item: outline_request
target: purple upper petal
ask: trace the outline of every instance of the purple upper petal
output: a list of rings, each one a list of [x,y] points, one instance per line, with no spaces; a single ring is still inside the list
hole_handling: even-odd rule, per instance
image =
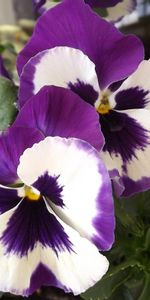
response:
[[[19,159],[20,157],[23,153],[25,149],[31,147],[34,143],[38,142],[43,139],[43,135],[36,129],[21,128],[17,127],[19,128],[10,128],[7,132],[2,134],[0,137],[0,183],[5,185],[6,184],[10,184],[14,183],[17,179],[18,178],[17,173],[17,168],[19,163]]]
[[[37,22],[34,32],[29,42],[21,52],[18,58],[18,70],[20,74],[23,67],[30,58],[41,51],[50,48],[58,46],[67,46],[79,49],[89,57],[95,64],[101,89],[107,86],[114,82],[125,78],[135,70],[139,63],[143,58],[143,47],[140,41],[136,37],[131,35],[125,36],[121,33],[111,24],[102,19],[94,13],[91,10],[88,5],[84,4],[82,0],[64,0],[63,2],[46,12]]]
[[[100,130],[99,119],[97,114],[94,108],[81,99],[78,95],[67,89],[56,87],[50,86],[52,87],[45,87],[40,90],[40,92],[28,100],[20,112],[14,124],[16,126],[23,126],[33,128],[37,128],[46,136],[74,137],[85,140],[86,141],[93,145],[96,149],[100,150],[103,145],[103,136]]]

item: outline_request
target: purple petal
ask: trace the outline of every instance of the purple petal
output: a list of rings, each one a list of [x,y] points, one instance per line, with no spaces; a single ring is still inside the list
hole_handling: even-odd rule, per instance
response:
[[[43,87],[39,93],[31,98],[24,106],[20,112],[14,124],[16,126],[21,126],[33,128],[37,128],[46,136],[74,137],[87,141],[97,149],[101,149],[103,145],[103,137],[100,128],[99,121],[99,117],[95,110],[95,108],[88,104],[83,101],[80,97],[69,90],[63,88],[55,87]]]
[[[63,2],[45,13],[38,21],[33,35],[28,43],[18,57],[18,69],[20,74],[23,67],[29,59],[41,51],[58,46],[67,46],[79,49],[91,59],[95,63],[100,86],[102,89],[114,82],[125,78],[135,70],[139,63],[143,58],[143,47],[140,41],[135,37],[131,35],[125,36],[121,33],[111,24],[102,19],[91,11],[91,9],[80,0],[64,0]]]
[[[143,178],[141,175],[141,179],[137,180],[132,180],[134,179],[129,178],[129,176],[125,176],[125,174],[122,178],[125,188],[123,194],[122,192],[122,197],[128,197],[140,192],[146,191],[150,189],[150,177],[143,176]]]
[[[7,184],[11,184],[15,182],[18,178],[17,173],[17,168],[19,163],[19,159],[25,149],[31,147],[34,143],[38,142],[43,139],[43,135],[36,129],[21,128],[17,127],[19,128],[11,128],[9,129],[4,133],[0,136],[0,158],[1,156],[0,163],[0,183],[4,185]]]
[[[30,251],[32,251],[39,241],[44,247],[48,246],[54,250],[55,252],[67,250],[70,251],[71,247],[71,244],[62,226],[57,220],[53,214],[49,213],[46,207],[44,200],[42,198],[38,201],[31,201],[27,199],[23,199],[20,205],[16,209],[9,220],[6,228],[1,237],[1,241],[5,247],[7,253],[12,253],[16,254],[21,257],[25,255]]]

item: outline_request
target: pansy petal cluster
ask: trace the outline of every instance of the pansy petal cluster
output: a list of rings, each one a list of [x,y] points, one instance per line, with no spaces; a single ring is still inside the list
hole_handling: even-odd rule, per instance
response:
[[[106,250],[110,248],[114,240],[114,215],[111,185],[107,170],[94,147],[77,137],[86,138],[89,119],[93,124],[93,133],[89,133],[87,140],[92,143],[94,132],[95,139],[100,140],[98,120],[93,113],[90,105],[85,105],[79,97],[68,90],[55,87],[45,87],[26,104],[18,117],[15,124],[0,137],[0,221],[0,269],[3,275],[0,279],[0,290],[28,296],[43,285],[52,285],[63,289],[67,292],[78,294],[90,287],[106,273],[109,264],[105,256],[99,253],[99,250]],[[28,128],[24,125],[19,127],[19,118],[29,121],[30,116],[32,120],[31,125],[36,123],[36,128]],[[80,112],[85,120],[79,125],[76,121],[76,114]],[[58,115],[64,101],[68,101],[68,106]],[[63,138],[63,136],[76,136],[76,138]],[[42,107],[39,99],[43,101]]]
[[[133,11],[136,5],[136,0],[84,0],[84,2],[88,4],[92,9],[100,9],[103,11],[100,12],[104,14],[106,19],[115,22],[120,20],[120,19]],[[58,4],[59,0],[57,1],[49,0],[33,0],[33,4],[35,11],[36,11],[41,14],[45,12],[48,9],[53,7]]]
[[[70,0],[63,3],[44,14],[37,23],[33,36],[20,55],[18,61],[18,68],[21,73],[20,81],[19,102],[20,108],[33,95],[37,93],[43,85],[55,85],[70,89],[88,103],[92,105],[95,112],[99,117],[101,127],[105,140],[102,156],[106,164],[112,178],[119,175],[120,181],[124,189],[123,196],[127,196],[132,194],[149,188],[150,182],[149,177],[149,173],[144,166],[146,153],[149,153],[149,113],[144,104],[146,102],[148,91],[144,89],[139,81],[135,81],[132,85],[127,83],[137,75],[130,75],[137,67],[143,56],[143,48],[139,40],[133,36],[125,36],[118,31],[114,26],[101,19],[95,14],[80,0],[75,1]],[[116,185],[117,193],[122,192],[122,188]],[[58,26],[53,27],[54,19],[54,17]],[[139,105],[139,98],[143,105]],[[91,25],[89,29],[89,21]],[[131,76],[125,80],[129,75]]]
[[[113,180],[115,192],[119,195],[126,196],[150,188],[150,175],[148,163],[150,152],[150,116],[149,107],[150,95],[149,91],[150,87],[146,79],[150,70],[150,61],[143,61],[143,47],[139,39],[132,35],[125,36],[116,29],[113,25],[102,19],[92,11],[90,5],[96,5],[97,1],[65,0],[43,14],[38,20],[31,38],[18,57],[18,71],[20,78],[18,101],[19,112],[13,124],[0,135],[0,272],[0,290],[20,295],[27,296],[31,294],[42,286],[54,286],[76,295],[83,292],[100,280],[107,271],[109,266],[108,260],[101,252],[109,250],[113,246],[115,222],[111,180]],[[45,1],[37,1],[39,8]]]

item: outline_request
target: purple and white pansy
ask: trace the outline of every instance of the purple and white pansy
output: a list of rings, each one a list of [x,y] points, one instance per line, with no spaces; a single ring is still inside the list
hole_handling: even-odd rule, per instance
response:
[[[114,22],[119,20],[130,13],[135,9],[136,5],[136,0],[85,0],[85,3],[89,4],[91,7],[92,8],[105,8],[106,10],[106,19]]]
[[[88,4],[92,9],[105,9],[105,17],[106,19],[114,22],[119,20],[123,17],[127,15],[132,12],[135,8],[136,4],[136,0],[84,0],[84,2]],[[45,0],[33,0],[33,5],[35,10],[39,12],[38,13],[42,14],[43,13],[50,8],[51,8],[58,4],[59,1]]]
[[[95,139],[101,140],[101,144],[94,145],[98,148],[102,147],[103,137],[98,128],[98,119],[91,106],[82,101],[79,96],[66,89],[55,87],[45,87],[25,104],[13,126],[0,136],[0,268],[1,272],[0,283],[0,290],[26,296],[30,295],[37,289],[44,285],[54,286],[76,294],[82,293],[100,279],[107,271],[109,264],[105,257],[98,250],[109,250],[114,240],[114,211],[111,184],[107,170],[97,150],[86,141],[93,143],[92,131],[87,136],[88,117],[92,123]],[[83,123],[79,125],[76,119],[80,110],[84,117]],[[65,111],[61,105],[68,96],[68,105]],[[24,123],[31,120],[31,125],[28,129]],[[67,139],[63,137],[68,135],[74,137]],[[77,137],[84,138],[85,142]],[[41,106],[41,99],[44,104]]]
[[[150,178],[148,170],[144,167],[145,163],[145,154],[147,158],[149,151],[149,111],[144,107],[147,100],[148,90],[145,90],[140,82],[134,74],[130,75],[137,67],[140,62],[143,58],[143,49],[142,45],[138,39],[132,35],[126,36],[122,34],[112,25],[101,19],[95,14],[90,9],[82,0],[65,0],[65,1],[43,15],[38,21],[33,35],[30,40],[21,53],[18,60],[18,68],[21,74],[20,80],[19,103],[21,108],[28,99],[38,92],[45,85],[52,85],[59,86],[70,89],[91,105],[98,115],[105,140],[102,156],[112,177],[120,176],[120,182],[124,187],[123,197],[150,188]],[[135,78],[134,86],[128,85],[130,79],[132,83],[132,78]],[[81,118],[81,113],[78,118],[80,123]],[[55,26],[53,26],[53,20],[55,20]],[[129,75],[129,79],[125,80]],[[89,21],[91,25],[89,28]]]

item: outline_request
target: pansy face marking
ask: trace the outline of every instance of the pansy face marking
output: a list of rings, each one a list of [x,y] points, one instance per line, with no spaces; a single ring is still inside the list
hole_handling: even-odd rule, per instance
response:
[[[108,112],[112,109],[111,108],[109,100],[109,93],[107,92],[106,92],[102,93],[102,94],[99,102],[98,100],[96,104],[95,103],[96,110],[98,113],[102,115],[105,114],[110,113]]]
[[[107,170],[97,151],[88,143],[75,138],[45,137],[39,129],[20,127],[12,127],[5,134],[0,135],[0,152],[1,156],[0,165],[0,269],[3,275],[0,279],[0,290],[28,296],[43,285],[55,286],[69,292],[76,294],[82,293],[100,279],[107,271],[109,264],[107,260],[99,251],[109,249],[114,241],[114,212],[111,185]],[[60,91],[60,88],[45,88],[39,93],[48,96],[47,91]],[[54,125],[54,120],[49,125]],[[34,104],[38,105],[34,98]],[[19,181],[19,187],[15,186]],[[31,104],[30,113],[33,108]]]
[[[40,200],[41,196],[40,197],[40,192],[39,192],[31,187],[27,186],[25,186],[24,189],[25,194],[24,197],[31,201],[36,201]]]

